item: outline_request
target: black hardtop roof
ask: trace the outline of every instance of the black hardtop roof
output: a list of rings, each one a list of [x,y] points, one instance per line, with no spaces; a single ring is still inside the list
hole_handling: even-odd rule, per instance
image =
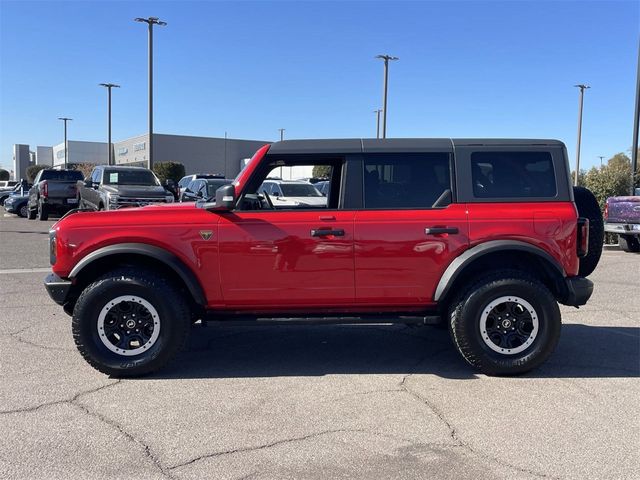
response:
[[[474,139],[432,138],[403,138],[381,139],[354,139],[321,139],[287,140],[276,142],[271,145],[269,154],[300,154],[323,153],[349,153],[380,152],[441,151],[445,150],[452,151],[454,147],[465,146],[564,146],[562,141],[551,139],[488,139],[478,138]]]

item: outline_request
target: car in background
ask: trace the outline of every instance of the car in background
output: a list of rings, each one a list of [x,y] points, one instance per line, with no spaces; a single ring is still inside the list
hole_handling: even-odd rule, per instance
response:
[[[619,247],[625,252],[640,253],[640,189],[636,189],[633,196],[624,196],[610,197],[606,200],[604,216],[605,218],[604,231],[617,234]]]
[[[320,192],[323,196],[327,197],[329,193],[330,183],[329,181],[320,181],[313,185],[320,191]]]
[[[25,180],[22,182],[4,181],[0,183],[13,183],[13,186],[0,187],[0,205],[3,205],[6,199],[11,195],[15,193],[26,193],[32,186]]]
[[[13,213],[25,218],[28,216],[28,202],[29,198],[28,194],[20,194],[13,193],[5,200],[4,205],[5,210],[9,213]]]
[[[180,194],[180,202],[188,202],[215,197],[215,193],[218,188],[224,185],[232,184],[232,179],[218,178],[212,179],[198,179],[192,180]]]
[[[181,195],[182,191],[184,191],[191,181],[198,179],[223,179],[226,177],[221,174],[210,174],[199,173],[195,174],[192,174],[182,177],[178,183],[177,188],[178,189],[177,196],[178,201],[181,201]]]
[[[299,180],[280,180],[266,179],[259,188],[258,192],[262,194],[266,193],[272,203],[274,208],[319,207],[326,207],[327,203],[327,198],[312,184],[308,182]]]
[[[17,181],[5,180],[4,181],[0,181],[0,191],[7,189],[13,189],[18,182]]]
[[[76,185],[79,180],[82,180],[82,172],[75,170],[53,169],[43,169],[38,172],[35,178],[32,186],[29,190],[28,211],[27,218],[32,219],[47,220],[50,213],[55,212],[59,214],[63,214],[77,206],[77,198]]]
[[[82,181],[77,181],[78,197],[78,207],[96,210],[113,210],[125,207],[134,207],[157,203],[174,203],[174,195],[165,189],[152,171],[142,167],[118,166],[99,165],[93,169],[91,176]]]

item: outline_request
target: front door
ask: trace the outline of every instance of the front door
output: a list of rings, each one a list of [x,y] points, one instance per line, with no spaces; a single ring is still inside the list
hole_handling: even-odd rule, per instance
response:
[[[220,278],[224,302],[230,308],[239,309],[293,311],[297,308],[326,310],[353,304],[355,299],[353,249],[354,211],[341,208],[340,189],[344,161],[341,157],[317,155],[293,156],[267,156],[260,167],[248,181],[234,211],[221,215],[219,227]],[[311,184],[302,180],[284,180],[312,176],[313,172],[331,181],[336,189],[326,198]],[[289,201],[277,201],[286,197]],[[273,189],[276,184],[278,193]]]

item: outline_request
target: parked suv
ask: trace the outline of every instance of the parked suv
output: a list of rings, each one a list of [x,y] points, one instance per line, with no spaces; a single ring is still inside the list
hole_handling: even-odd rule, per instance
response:
[[[223,179],[226,177],[221,174],[207,174],[200,173],[194,174],[187,175],[181,178],[178,183],[178,201],[182,201],[182,193],[193,180],[200,179]]]
[[[586,278],[597,265],[603,238],[590,238],[590,226],[603,223],[592,194],[575,203],[564,144],[554,140],[349,139],[285,141],[262,147],[232,184],[217,189],[215,202],[135,208],[99,214],[79,212],[66,216],[51,229],[49,242],[52,272],[44,282],[50,295],[72,318],[73,339],[84,358],[99,371],[116,376],[137,376],[159,369],[184,346],[192,324],[199,320],[249,319],[351,323],[359,322],[446,323],[459,354],[471,365],[489,375],[518,374],[539,366],[551,354],[559,340],[561,321],[558,303],[577,307],[588,302],[594,284]],[[330,190],[323,206],[302,204],[277,208],[271,195],[262,188],[267,177],[282,166],[320,167],[329,172]]]
[[[215,198],[215,192],[220,187],[232,183],[232,180],[223,178],[217,178],[213,179],[196,179],[191,181],[180,193],[180,202],[193,202],[202,199]]]
[[[78,203],[80,208],[87,208],[97,210],[112,210],[125,207],[142,206],[154,203],[171,203],[175,200],[173,194],[165,189],[152,171],[141,167],[115,166],[100,165],[94,168],[90,177],[78,182]]]
[[[640,252],[640,189],[636,189],[634,196],[627,196],[611,197],[607,198],[605,208],[605,231],[618,234],[618,242],[620,247],[623,251],[636,253]]]
[[[294,180],[266,179],[259,188],[259,192],[268,194],[275,208],[305,207],[326,207],[327,203],[327,198],[312,184],[306,181]]]

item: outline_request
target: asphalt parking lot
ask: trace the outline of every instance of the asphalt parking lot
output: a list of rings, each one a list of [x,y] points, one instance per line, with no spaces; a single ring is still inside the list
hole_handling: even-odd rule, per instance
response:
[[[566,479],[640,479],[640,256],[607,249],[593,277],[597,288],[590,303],[579,310],[563,306],[564,331],[557,351],[541,369],[518,378],[493,378],[475,374],[456,353],[446,331],[431,327],[411,328],[403,326],[306,326],[197,328],[186,351],[159,374],[142,379],[115,380],[96,372],[81,359],[72,342],[69,317],[49,299],[41,283],[48,266],[46,231],[53,224],[0,215],[0,478],[23,478],[322,479],[335,478]]]

